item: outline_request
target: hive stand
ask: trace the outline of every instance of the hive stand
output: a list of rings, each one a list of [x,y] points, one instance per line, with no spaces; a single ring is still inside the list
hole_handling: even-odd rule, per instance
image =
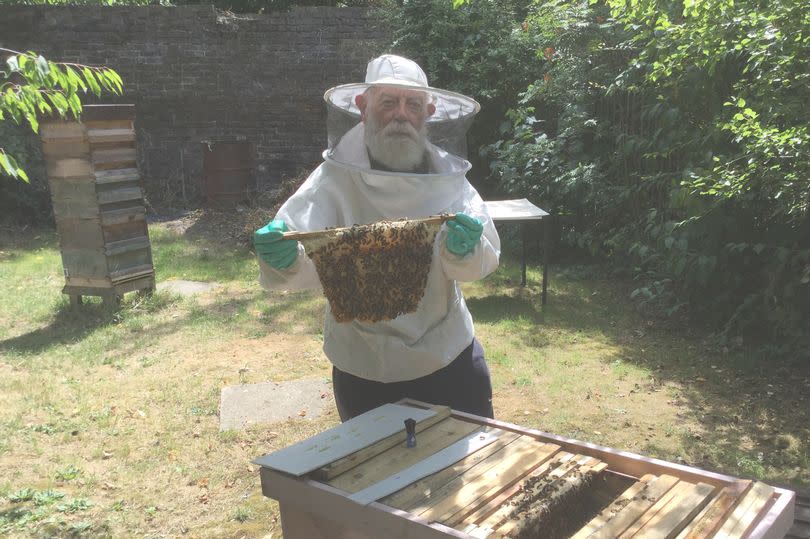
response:
[[[73,305],[82,304],[82,296],[101,296],[105,304],[117,307],[123,294],[130,291],[151,292],[155,287],[155,278],[140,175],[136,164],[135,105],[89,105],[84,107],[80,121],[49,119],[41,121],[40,133],[46,164],[65,277],[63,292],[69,296]]]

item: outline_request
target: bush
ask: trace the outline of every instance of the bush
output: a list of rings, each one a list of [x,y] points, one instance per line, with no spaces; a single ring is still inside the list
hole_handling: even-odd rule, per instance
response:
[[[469,132],[469,158],[473,162],[472,177],[473,182],[481,182],[488,176],[488,166],[478,157],[477,148],[496,141],[499,135],[497,127],[524,87],[526,81],[537,64],[536,49],[529,33],[521,26],[527,3],[520,0],[495,1],[491,0],[476,1],[455,10],[449,0],[410,0],[399,6],[389,6],[377,13],[393,31],[393,38],[389,47],[392,52],[406,56],[418,62],[426,72],[432,86],[455,91],[472,97],[481,103],[482,107]]]
[[[668,316],[687,315],[716,330],[722,339],[777,344],[770,351],[806,354],[810,341],[810,139],[805,108],[810,99],[806,76],[809,70],[810,20],[799,4],[785,0],[763,6],[752,0],[731,3],[723,1],[671,2],[610,0],[590,4],[561,0],[523,5],[513,2],[474,2],[453,13],[446,2],[408,1],[392,18],[397,29],[395,45],[422,61],[438,84],[480,98],[492,115],[481,114],[470,139],[490,166],[490,183],[509,195],[529,198],[554,214],[571,216],[566,242],[607,260],[638,283],[632,295],[646,309]]]
[[[0,122],[0,139],[5,149],[16,157],[20,166],[27,171],[30,183],[25,182],[0,174],[0,220],[5,224],[20,224],[37,225],[54,223],[46,172],[41,150],[41,145],[37,136],[28,126],[17,126],[10,122]]]

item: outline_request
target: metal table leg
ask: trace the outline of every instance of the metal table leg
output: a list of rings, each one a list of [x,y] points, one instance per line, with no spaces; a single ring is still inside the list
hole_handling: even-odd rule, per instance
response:
[[[550,218],[547,217],[541,220],[541,224],[543,228],[543,264],[542,287],[541,305],[546,305],[548,278],[548,263],[550,247]]]
[[[522,272],[521,287],[526,287],[526,260],[527,244],[528,238],[527,225],[525,221],[521,226],[522,238]]]

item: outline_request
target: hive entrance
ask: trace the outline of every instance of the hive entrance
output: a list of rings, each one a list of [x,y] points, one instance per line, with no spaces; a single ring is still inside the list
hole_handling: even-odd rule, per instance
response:
[[[339,229],[321,231],[317,234],[301,233],[296,236],[303,244],[309,257],[313,260],[326,297],[336,322],[348,322],[354,320],[365,322],[376,322],[393,319],[402,314],[415,311],[424,294],[432,261],[433,243],[441,224],[449,215],[429,219],[385,221]]]

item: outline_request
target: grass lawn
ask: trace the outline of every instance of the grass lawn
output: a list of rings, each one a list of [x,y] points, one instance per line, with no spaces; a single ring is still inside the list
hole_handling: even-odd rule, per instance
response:
[[[306,292],[268,295],[257,286],[255,261],[247,250],[180,233],[165,224],[150,225],[157,278],[217,281],[221,287],[190,299],[159,293],[145,299],[129,293],[120,312],[107,311],[97,299],[73,309],[61,292],[63,279],[56,235],[48,230],[1,230],[0,240],[0,536],[219,537],[281,537],[277,505],[261,495],[257,469],[250,460],[338,423],[333,405],[323,418],[300,418],[239,432],[218,430],[219,393],[225,385],[329,376],[329,365],[321,351],[322,296]],[[804,487],[810,486],[810,368],[783,364],[743,350],[717,350],[696,330],[645,319],[628,301],[628,284],[613,280],[591,267],[554,267],[547,306],[540,308],[539,274],[530,270],[528,288],[519,288],[519,264],[505,256],[501,269],[485,280],[464,287],[493,375],[496,418],[566,436],[735,475]]]

